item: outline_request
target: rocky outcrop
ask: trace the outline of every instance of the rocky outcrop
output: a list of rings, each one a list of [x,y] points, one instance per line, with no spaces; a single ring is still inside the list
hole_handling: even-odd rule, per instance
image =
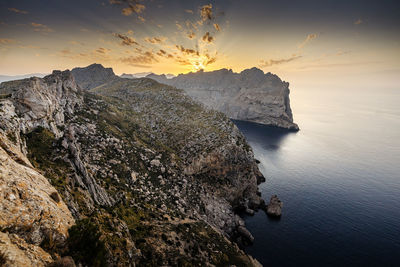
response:
[[[113,79],[117,77],[111,68],[105,68],[99,64],[93,64],[83,68],[75,68],[71,71],[76,81],[82,89],[87,90],[108,82]]]
[[[53,261],[53,258],[39,246],[45,246],[49,249],[64,246],[68,235],[68,230],[75,222],[70,212],[65,204],[60,198],[56,189],[52,186],[46,178],[33,168],[28,160],[17,145],[13,144],[0,130],[0,249],[0,253],[5,261],[5,266],[45,266]]]
[[[264,74],[260,69],[253,68],[244,70],[240,73],[235,73],[230,70],[225,69],[209,72],[200,71],[195,73],[181,74],[174,78],[169,79],[164,75],[159,75],[151,74],[146,77],[156,80],[161,83],[167,84],[185,90],[189,96],[211,108],[222,112],[232,119],[248,121],[295,130],[299,129],[297,125],[293,121],[292,111],[290,107],[289,90],[289,83],[283,81],[276,75],[269,73]]]
[[[17,192],[19,186],[11,186],[18,176],[6,167],[10,166],[38,181],[46,179],[53,189],[45,190],[46,185],[38,184],[35,188],[41,196],[43,211],[32,215],[33,224],[40,222],[38,227],[27,229],[19,227],[17,220],[10,221],[2,231],[6,236],[2,240],[8,244],[15,234],[26,242],[39,248],[37,255],[47,252],[53,262],[59,255],[72,256],[77,263],[86,266],[105,264],[110,266],[161,265],[229,265],[234,263],[245,266],[257,266],[257,262],[248,256],[230,241],[240,236],[250,238],[243,221],[235,212],[236,208],[253,208],[261,202],[257,190],[257,181],[261,175],[255,162],[252,150],[234,124],[222,113],[207,109],[184,94],[182,90],[167,86],[147,78],[133,80],[116,78],[87,92],[80,89],[69,71],[61,72],[57,71],[43,79],[35,78],[0,84],[0,127],[4,142],[2,153],[7,159],[1,168],[6,170],[5,182],[11,193],[4,197],[19,201],[24,197]],[[68,239],[64,244],[66,232],[65,223],[58,216],[57,207],[75,219],[75,225],[68,230]],[[49,208],[56,216],[47,218]],[[15,161],[15,166],[7,161]]]
[[[276,195],[273,195],[270,200],[269,204],[267,205],[266,210],[267,215],[271,216],[272,217],[280,217],[282,213],[282,210],[283,204]]]

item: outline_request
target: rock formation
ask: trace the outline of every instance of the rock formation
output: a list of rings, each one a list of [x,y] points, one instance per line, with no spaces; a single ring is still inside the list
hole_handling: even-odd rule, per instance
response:
[[[98,65],[92,65],[87,69],[74,69],[73,73],[56,71],[49,76],[2,83],[0,87],[0,114],[1,166],[0,171],[1,200],[0,251],[10,262],[20,260],[30,265],[43,266],[71,255],[77,264],[88,265],[128,266],[143,265],[228,265],[259,266],[258,262],[245,254],[231,240],[242,237],[252,242],[252,236],[245,228],[244,222],[234,211],[238,208],[246,209],[258,207],[261,200],[257,191],[257,182],[261,177],[250,146],[234,124],[222,113],[210,110],[185,95],[183,91],[146,78],[130,80],[113,76],[112,70],[102,70]],[[91,91],[81,90],[80,83]],[[107,82],[99,85],[106,75]],[[101,75],[92,69],[100,69]],[[80,81],[77,85],[73,76]]]
[[[105,68],[99,64],[93,64],[83,68],[75,68],[71,71],[76,81],[80,86],[83,89],[87,90],[108,82],[118,76],[116,76],[111,68]]]
[[[232,119],[248,121],[295,130],[299,129],[297,124],[293,123],[293,118],[290,106],[289,93],[289,83],[283,81],[276,75],[269,73],[265,74],[259,69],[253,68],[244,70],[240,73],[235,73],[230,70],[225,69],[209,72],[200,71],[195,73],[181,74],[174,78],[169,79],[164,75],[159,75],[151,74],[146,77],[156,80],[161,83],[170,85],[185,90],[189,96],[211,108],[222,112]]]
[[[283,204],[276,195],[273,195],[270,200],[269,204],[267,205],[266,210],[267,215],[271,216],[272,217],[280,217],[282,213],[282,210]]]

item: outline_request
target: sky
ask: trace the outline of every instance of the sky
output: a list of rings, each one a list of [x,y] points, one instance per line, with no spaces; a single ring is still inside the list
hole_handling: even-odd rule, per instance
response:
[[[69,69],[100,63],[107,67],[112,67],[116,74],[146,72],[179,74],[202,69],[208,71],[224,68],[232,69],[237,72],[253,67],[277,74],[285,80],[303,85],[317,86],[323,84],[333,86],[349,83],[360,86],[398,86],[400,74],[400,1],[378,0],[348,1],[336,0],[228,0],[218,1],[158,0],[0,0],[0,75],[12,75],[34,73],[49,73],[54,69]]]

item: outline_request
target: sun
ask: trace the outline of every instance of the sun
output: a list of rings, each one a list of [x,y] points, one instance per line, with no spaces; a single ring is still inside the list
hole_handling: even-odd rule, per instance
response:
[[[204,70],[205,68],[205,64],[204,66],[205,61],[206,60],[201,57],[198,58],[192,61],[192,71],[197,72],[201,70]]]

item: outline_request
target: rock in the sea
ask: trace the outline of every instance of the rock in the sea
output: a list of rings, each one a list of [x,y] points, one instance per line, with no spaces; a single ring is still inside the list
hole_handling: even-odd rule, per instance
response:
[[[276,195],[273,195],[271,198],[266,210],[267,215],[274,217],[280,217],[282,213],[282,210],[283,204]]]

